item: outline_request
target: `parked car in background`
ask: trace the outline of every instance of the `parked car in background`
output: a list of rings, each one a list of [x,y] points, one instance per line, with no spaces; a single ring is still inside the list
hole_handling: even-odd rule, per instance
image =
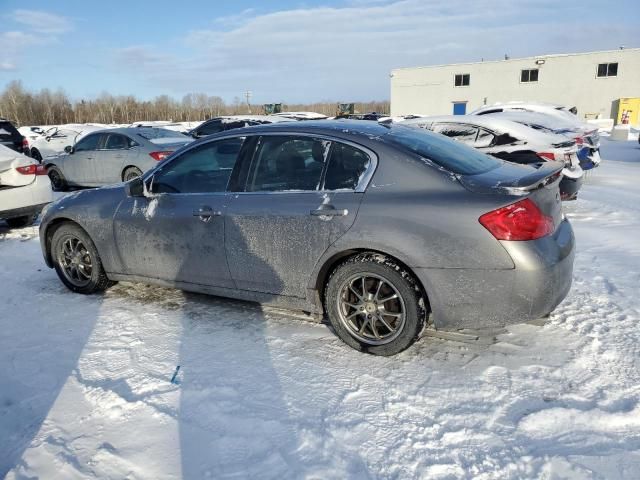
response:
[[[50,183],[45,170],[42,166],[38,165],[36,161],[0,144],[0,219],[5,220],[9,227],[14,228],[23,227],[32,224],[44,206],[53,200],[53,195]]]
[[[240,116],[232,116],[216,117],[204,122],[189,133],[192,137],[197,139],[225,131],[252,126],[283,122],[289,122],[294,121],[290,118],[277,115],[244,115]]]
[[[79,140],[74,146],[68,144],[64,153],[44,160],[54,190],[63,190],[70,186],[92,187],[126,181],[141,175],[184,145],[192,141],[190,137],[173,131],[157,128],[127,128],[105,129],[90,133]]]
[[[517,111],[525,111],[541,113],[569,121],[579,121],[574,107],[568,107],[558,104],[541,102],[510,101],[512,102],[499,102],[492,105],[486,105],[479,108],[470,113],[472,115],[482,115],[514,110]]]
[[[575,199],[583,181],[584,174],[578,161],[576,142],[564,136],[539,130],[520,123],[490,115],[481,116],[467,115],[451,115],[453,116],[421,117],[403,121],[399,124],[423,128],[439,133],[475,148],[482,152],[513,163],[534,165],[549,161],[557,161],[563,165],[563,178],[560,184],[560,192],[564,200]]]
[[[601,160],[599,152],[600,144],[600,137],[598,127],[581,121],[577,116],[564,107],[558,105],[539,103],[512,102],[505,104],[483,107],[473,112],[472,115],[500,115],[505,118],[525,124],[535,128],[547,130],[575,139],[578,147],[578,155],[582,169],[587,170],[598,166]]]
[[[16,128],[9,120],[0,117],[0,145],[11,149],[19,153],[28,154],[28,141]]]
[[[571,285],[575,238],[568,220],[563,217],[558,187],[563,166],[555,161],[533,166],[508,163],[426,130],[370,122],[325,120],[254,126],[218,134],[190,144],[139,178],[122,185],[65,196],[46,210],[39,232],[45,260],[69,289],[86,294],[104,290],[118,280],[137,281],[229,297],[251,300],[327,315],[337,335],[352,348],[378,355],[394,355],[415,342],[430,316],[436,330],[491,327],[530,320],[550,313],[565,297]]]
[[[19,133],[23,135],[26,139],[30,150],[31,143],[36,139],[41,136],[43,132],[43,128],[47,128],[48,127],[34,126],[22,126],[18,128]]]
[[[35,159],[41,163],[44,158],[61,154],[67,146],[72,146],[86,134],[104,129],[104,127],[85,125],[63,125],[43,129],[39,135],[29,142],[31,155]]]
[[[388,115],[374,112],[367,113],[362,113],[346,114],[337,116],[336,119],[364,120],[373,121],[377,121],[384,118],[388,118]]]
[[[330,118],[326,115],[315,112],[296,111],[298,112],[283,112],[275,113],[269,116],[276,116],[286,118],[293,120],[321,120]]]

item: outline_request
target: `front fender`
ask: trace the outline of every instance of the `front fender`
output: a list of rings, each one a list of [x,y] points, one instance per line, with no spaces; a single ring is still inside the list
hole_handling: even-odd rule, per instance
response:
[[[41,221],[39,235],[45,263],[52,269],[53,262],[49,252],[49,245],[52,229],[64,222],[71,222],[75,223],[85,230],[96,246],[104,268],[108,272],[121,272],[121,262],[115,247],[113,229],[113,218],[121,202],[126,196],[122,184],[98,189],[77,191],[66,195],[50,205],[46,210]]]

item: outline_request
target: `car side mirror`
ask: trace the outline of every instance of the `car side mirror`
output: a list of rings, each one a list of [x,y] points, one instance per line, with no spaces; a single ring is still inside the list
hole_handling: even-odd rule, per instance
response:
[[[64,149],[65,152],[69,154],[73,154],[74,152],[74,148],[71,146],[66,146]]]
[[[128,197],[145,197],[145,189],[144,182],[142,177],[136,177],[125,184],[125,192]]]

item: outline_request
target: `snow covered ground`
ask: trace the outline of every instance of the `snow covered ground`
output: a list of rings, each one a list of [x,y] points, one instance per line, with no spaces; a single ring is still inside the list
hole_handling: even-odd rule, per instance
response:
[[[640,148],[636,142],[615,143],[604,140],[602,166],[590,174],[578,200],[564,206],[575,227],[578,246],[573,290],[544,326],[514,325],[492,345],[473,345],[424,337],[410,350],[393,358],[378,358],[357,353],[342,344],[324,325],[300,322],[288,315],[251,304],[138,285],[120,284],[103,296],[84,297],[67,291],[42,261],[35,227],[12,232],[0,227],[0,477],[63,479],[88,478],[396,478],[401,479],[640,478]],[[178,364],[180,368],[175,384],[170,382]]]

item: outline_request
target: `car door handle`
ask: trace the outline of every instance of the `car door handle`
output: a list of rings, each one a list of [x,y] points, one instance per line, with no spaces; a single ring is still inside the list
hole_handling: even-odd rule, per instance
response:
[[[204,221],[209,221],[212,217],[217,216],[221,216],[223,212],[213,210],[212,208],[207,206],[203,206],[193,211],[193,216],[201,217],[199,218]]]
[[[315,216],[328,216],[332,217],[337,216],[344,216],[348,215],[348,209],[337,209],[331,205],[323,205],[318,208],[310,211],[310,215]]]

